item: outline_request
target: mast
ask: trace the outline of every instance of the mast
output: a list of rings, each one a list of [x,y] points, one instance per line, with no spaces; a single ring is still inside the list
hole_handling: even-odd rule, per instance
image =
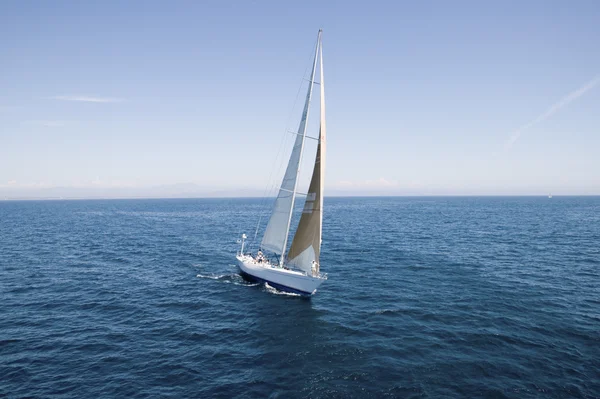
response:
[[[319,140],[320,152],[319,157],[320,167],[320,180],[319,201],[321,208],[319,218],[319,239],[318,243],[319,253],[320,255],[320,249],[322,238],[323,204],[325,176],[326,158],[326,123],[324,83],[324,78],[322,48],[322,44],[321,42],[319,47],[320,69],[320,125]],[[317,255],[316,263],[316,272],[319,273],[320,264],[319,263],[319,255]],[[320,32],[322,35],[322,28]]]
[[[298,180],[297,178],[300,172],[300,165],[302,158],[305,140],[305,136],[310,108],[310,104],[312,96],[312,92],[314,84],[314,78],[321,41],[322,30],[320,29],[318,33],[318,37],[317,42],[309,86],[304,110],[302,131],[297,133],[302,135],[302,144],[300,148],[300,154],[292,196],[291,205],[291,209],[289,214],[285,237],[280,260],[280,265],[282,268],[284,264],[285,252],[289,235],[290,228],[297,189]]]

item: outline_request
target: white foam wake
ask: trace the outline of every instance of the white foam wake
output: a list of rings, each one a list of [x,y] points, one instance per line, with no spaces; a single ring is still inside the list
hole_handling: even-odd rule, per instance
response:
[[[230,275],[225,274],[219,275],[209,275],[197,274],[197,276],[195,277],[201,278],[205,278],[209,279],[218,280],[228,277]]]
[[[265,290],[269,293],[276,295],[281,295],[297,297],[301,297],[302,295],[295,293],[287,292],[279,290],[271,286],[267,283],[265,282],[264,287],[265,285]]]
[[[247,282],[241,278],[238,274],[215,274],[209,275],[201,274],[197,274],[196,278],[202,278],[214,280],[229,284],[232,284],[242,286],[258,286],[260,283],[255,283]]]

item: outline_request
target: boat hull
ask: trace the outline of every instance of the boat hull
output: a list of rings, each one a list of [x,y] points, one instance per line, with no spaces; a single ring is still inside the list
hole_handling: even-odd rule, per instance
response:
[[[307,296],[314,294],[319,286],[326,280],[326,277],[315,277],[307,275],[291,270],[284,269],[261,263],[257,263],[251,256],[239,256],[238,254],[237,258],[240,271],[243,277],[249,280],[267,283],[271,286],[279,290]]]

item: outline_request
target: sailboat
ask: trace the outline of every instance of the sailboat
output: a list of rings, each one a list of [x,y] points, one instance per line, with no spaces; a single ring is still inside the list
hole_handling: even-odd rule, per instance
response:
[[[279,290],[304,295],[312,295],[327,278],[326,274],[320,272],[319,256],[321,251],[323,198],[326,143],[326,130],[322,49],[322,30],[319,30],[315,52],[303,111],[295,139],[294,144],[286,170],[257,254],[244,253],[244,246],[247,235],[242,235],[241,248],[236,257],[242,276],[249,280],[263,282]],[[298,179],[303,152],[305,145],[307,125],[314,84],[320,86],[320,125],[317,148],[311,179],[307,194],[298,193]],[[303,195],[305,199],[301,217],[289,249],[286,254],[295,201],[298,195]],[[261,251],[269,251],[275,255],[275,260],[271,260]],[[319,82],[314,82],[318,63],[320,76]]]

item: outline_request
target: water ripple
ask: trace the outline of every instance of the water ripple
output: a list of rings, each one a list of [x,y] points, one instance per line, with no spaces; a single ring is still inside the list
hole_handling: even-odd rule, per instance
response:
[[[0,397],[309,397],[316,398],[345,397],[420,398],[427,397],[600,398],[600,209],[600,197],[493,198],[326,198],[322,264],[330,278],[311,300],[283,294],[268,285],[244,282],[233,265],[241,221],[245,232],[253,232],[260,199],[0,202]]]

